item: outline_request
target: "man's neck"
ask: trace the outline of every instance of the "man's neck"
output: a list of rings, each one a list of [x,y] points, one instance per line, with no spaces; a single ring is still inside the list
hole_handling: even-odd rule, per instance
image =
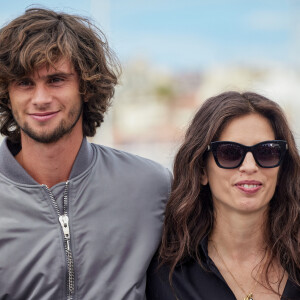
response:
[[[83,137],[82,133],[74,134],[65,136],[55,143],[45,144],[34,141],[23,134],[21,139],[22,145],[22,150],[16,155],[16,159],[27,172],[30,175],[39,183],[51,187],[60,182],[68,180],[75,160],[81,145]]]

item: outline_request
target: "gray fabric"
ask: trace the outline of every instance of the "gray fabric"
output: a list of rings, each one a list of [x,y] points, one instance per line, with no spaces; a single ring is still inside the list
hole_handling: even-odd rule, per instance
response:
[[[69,209],[71,240],[75,269],[75,300],[144,300],[146,270],[160,240],[165,204],[169,195],[171,178],[170,172],[155,162],[126,153],[98,145],[90,144],[84,139],[70,176],[69,193]],[[7,146],[7,139],[0,145],[0,299],[29,300],[66,300],[66,261],[61,228],[57,220],[57,216],[46,189],[34,181],[15,160]],[[59,183],[50,190],[61,200],[64,183]]]

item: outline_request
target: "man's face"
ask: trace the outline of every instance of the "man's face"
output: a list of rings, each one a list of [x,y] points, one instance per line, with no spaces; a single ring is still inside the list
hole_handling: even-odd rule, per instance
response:
[[[10,100],[11,109],[15,120],[21,129],[21,136],[26,135],[37,142],[44,143],[52,143],[57,141],[67,134],[71,134],[74,127],[80,126],[82,133],[82,102],[79,90],[79,77],[69,60],[62,58],[52,67],[47,68],[46,66],[42,67],[29,76],[24,77],[10,83],[8,89]]]

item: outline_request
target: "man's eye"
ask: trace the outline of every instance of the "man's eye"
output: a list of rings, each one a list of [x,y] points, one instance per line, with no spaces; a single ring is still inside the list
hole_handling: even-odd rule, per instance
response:
[[[58,83],[63,81],[63,78],[58,77],[54,77],[50,79],[49,78],[49,83]]]
[[[32,82],[30,80],[22,79],[24,80],[19,80],[17,83],[18,86],[28,86],[32,85]]]

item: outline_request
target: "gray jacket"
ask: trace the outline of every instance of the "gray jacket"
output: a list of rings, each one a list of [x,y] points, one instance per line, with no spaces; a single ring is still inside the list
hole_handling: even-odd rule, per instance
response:
[[[169,171],[153,161],[109,148],[89,143],[84,139],[72,169],[68,185],[64,182],[59,183],[50,189],[37,183],[18,163],[12,155],[18,151],[5,139],[0,148],[0,299],[11,300],[64,300],[68,299],[81,300],[145,300],[145,273],[151,259],[159,243],[162,227],[164,207],[170,192],[171,177]],[[65,213],[69,219],[68,228],[70,236],[63,229],[58,217]],[[67,206],[63,208],[63,196],[65,190],[67,198]]]

